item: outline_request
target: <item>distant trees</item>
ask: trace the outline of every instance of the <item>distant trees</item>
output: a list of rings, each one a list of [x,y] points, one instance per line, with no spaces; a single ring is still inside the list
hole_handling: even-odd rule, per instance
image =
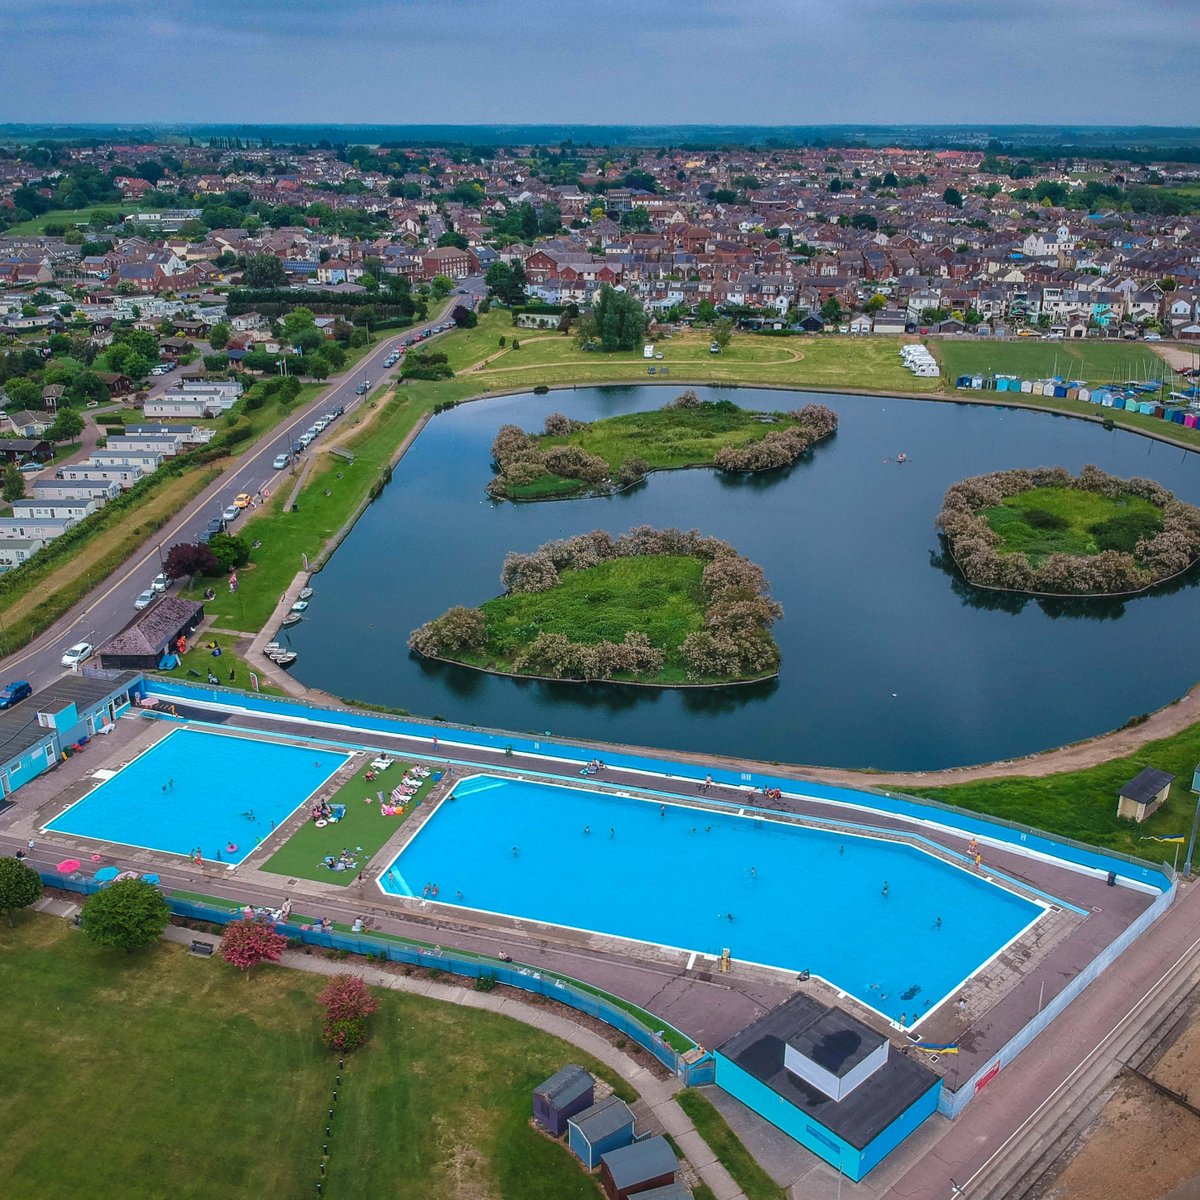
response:
[[[11,463],[6,466],[3,473],[2,494],[4,502],[10,503],[25,497],[25,477],[16,463]]]
[[[778,469],[795,461],[815,443],[837,431],[837,415],[824,405],[810,404],[787,415],[800,424],[770,431],[762,438],[742,446],[725,446],[718,451],[715,459],[718,469],[732,473]]]
[[[488,267],[485,276],[485,281],[490,293],[503,304],[510,306],[518,306],[526,302],[527,297],[525,291],[526,278],[523,265],[519,262],[512,264],[505,262],[495,262]]]
[[[209,343],[213,350],[218,351],[222,350],[227,346],[231,336],[231,327],[228,322],[222,321],[214,324],[209,333]]]
[[[282,287],[286,284],[286,275],[281,261],[272,254],[254,254],[247,258],[243,274],[243,286],[253,289],[270,289]]]
[[[942,197],[944,203],[960,209],[963,205],[963,194],[957,189],[952,186],[948,186],[944,191]]]

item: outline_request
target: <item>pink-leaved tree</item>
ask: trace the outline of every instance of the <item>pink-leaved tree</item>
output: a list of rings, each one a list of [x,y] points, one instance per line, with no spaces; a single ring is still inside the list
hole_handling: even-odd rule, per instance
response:
[[[340,975],[332,979],[317,999],[325,1010],[322,1036],[327,1046],[338,1052],[347,1052],[360,1047],[366,1040],[366,1018],[378,1009],[379,1003],[360,976]]]
[[[287,939],[276,933],[271,925],[260,920],[248,919],[232,922],[225,927],[221,944],[221,954],[225,961],[245,971],[262,962],[278,962],[287,944]]]

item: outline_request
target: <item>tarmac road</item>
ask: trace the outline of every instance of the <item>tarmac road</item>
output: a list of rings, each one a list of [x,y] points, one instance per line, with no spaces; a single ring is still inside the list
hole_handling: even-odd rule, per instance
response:
[[[456,291],[449,296],[444,310],[434,318],[382,339],[350,372],[334,377],[319,397],[293,413],[289,423],[257,442],[129,559],[51,627],[23,649],[0,660],[0,681],[25,678],[37,691],[63,672],[61,657],[66,648],[82,640],[99,647],[135,616],[134,600],[161,569],[161,557],[174,543],[195,541],[211,518],[219,515],[238,493],[255,494],[265,487],[272,492],[289,474],[274,469],[271,463],[323,413],[339,405],[348,412],[363,399],[355,390],[367,378],[372,391],[387,374],[382,362],[392,350],[426,330],[449,321],[451,310],[465,298]],[[483,294],[482,279],[472,278],[458,283],[476,303]],[[341,417],[326,432],[336,434]]]

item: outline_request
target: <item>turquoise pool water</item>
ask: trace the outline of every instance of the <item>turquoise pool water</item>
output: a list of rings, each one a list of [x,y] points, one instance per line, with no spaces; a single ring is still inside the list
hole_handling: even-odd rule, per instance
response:
[[[976,875],[906,845],[763,820],[545,784],[481,776],[462,781],[380,878],[381,887],[392,894],[421,896],[427,884],[437,885],[439,902],[714,955],[727,948],[735,959],[819,976],[894,1020],[912,1026],[1043,913],[1038,906]]]
[[[178,728],[46,825],[52,831],[188,856],[199,846],[206,860],[240,863],[253,849],[346,762],[346,754]]]

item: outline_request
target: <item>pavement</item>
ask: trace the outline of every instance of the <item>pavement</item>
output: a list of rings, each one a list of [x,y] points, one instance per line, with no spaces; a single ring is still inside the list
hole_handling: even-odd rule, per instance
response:
[[[377,382],[385,373],[383,361],[395,346],[448,319],[455,305],[464,301],[456,291],[449,296],[443,311],[427,321],[381,339],[352,369],[334,377],[318,398],[293,413],[288,423],[256,441],[198,496],[117,569],[53,625],[20,651],[0,660],[0,677],[28,679],[37,691],[62,673],[61,654],[66,647],[82,640],[99,646],[121,629],[136,614],[132,602],[161,569],[163,549],[179,542],[193,542],[212,516],[218,516],[239,492],[254,494],[264,488],[273,489],[277,475],[271,463],[324,411],[340,404],[348,412],[364,399],[355,390],[364,377]],[[178,380],[179,372],[161,378],[152,390],[163,388]],[[479,292],[477,281],[463,281],[460,286]]]

